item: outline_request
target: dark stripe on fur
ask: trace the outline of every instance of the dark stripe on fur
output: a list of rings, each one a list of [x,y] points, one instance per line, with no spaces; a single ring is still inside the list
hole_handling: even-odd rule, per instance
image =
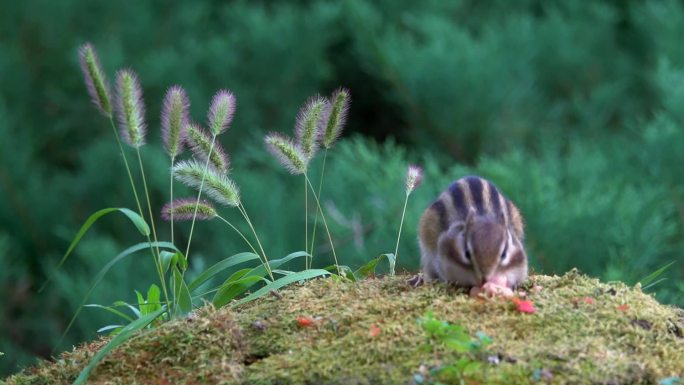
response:
[[[497,189],[495,185],[487,181],[489,185],[490,199],[492,210],[495,216],[503,218],[503,214],[501,210],[500,198],[500,194]]]
[[[483,180],[480,178],[472,176],[473,177],[466,177],[466,181],[470,189],[471,196],[476,209],[477,213],[481,215],[485,213],[484,203],[483,196]]]
[[[453,182],[449,187],[449,191],[451,195],[454,207],[458,213],[458,217],[465,219],[468,212],[468,208],[466,204],[465,196],[463,192],[457,182]]]

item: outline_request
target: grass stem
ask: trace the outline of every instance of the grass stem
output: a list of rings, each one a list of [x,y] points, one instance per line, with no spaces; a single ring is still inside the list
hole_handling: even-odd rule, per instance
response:
[[[212,141],[207,157],[199,189],[198,188],[198,193],[191,225],[188,242],[186,248],[186,254],[185,252],[186,259],[189,258],[189,253],[190,247],[192,240],[194,228],[195,223],[200,201],[206,174],[208,169],[209,164],[215,143],[216,139],[216,135],[213,135]]]
[[[323,180],[324,176],[328,149],[326,148],[324,152],[323,160],[318,189],[317,196],[320,199],[322,191]],[[318,216],[318,211],[316,211],[315,216],[314,224],[312,232],[311,246],[310,247],[309,254],[311,255],[311,259],[313,259],[315,238],[317,226]]]
[[[239,203],[237,207],[243,216],[251,230],[254,236],[263,257],[263,262],[265,267],[272,281],[275,281],[272,271],[266,254],[263,248],[258,236],[252,223],[242,203]]]
[[[304,215],[305,229],[305,245],[304,250],[306,251],[309,243],[308,240],[308,187],[305,179],[304,181],[304,190],[305,192],[304,197],[305,217]],[[305,269],[309,269],[312,263],[313,256],[309,252],[310,257],[305,258]]]
[[[144,218],[143,212],[137,192],[137,190],[121,141],[119,134],[117,131],[112,117],[109,120],[114,133],[124,164],[132,189],[139,215]],[[167,310],[166,310],[169,320],[171,317],[171,304],[169,300],[168,293],[165,283],[165,278],[160,264],[158,248],[157,249],[157,253],[156,257],[152,245],[152,241],[149,235],[146,235],[148,243],[150,244],[150,252],[156,268],[164,294],[167,305]]]
[[[115,126],[114,122],[112,118],[109,120],[115,136],[124,164],[131,186],[139,214],[144,218],[139,198],[137,193],[137,189],[134,180],[122,145],[121,140]]]
[[[141,176],[143,182],[143,186],[147,205],[149,218],[153,236],[154,243],[158,242],[154,217],[151,206],[151,202],[149,196],[149,191],[146,183],[146,179],[140,150],[136,147],[136,152],[138,160]],[[158,245],[157,244],[156,248],[157,256],[160,253]]]
[[[410,194],[406,192],[406,196],[403,208],[401,220],[397,238],[397,241],[394,254],[396,259],[397,257],[398,259],[398,249],[402,230],[403,226],[408,199]]]
[[[219,215],[216,217],[225,223],[229,226],[236,232],[239,234],[242,239],[243,239],[253,252],[254,254],[259,255],[259,254],[256,250],[252,244],[239,229],[238,229],[230,222],[224,218]]]
[[[146,178],[142,161],[141,153],[138,146],[136,150],[139,166],[145,194],[150,222],[151,227],[154,241],[156,246],[156,256],[155,261],[163,291],[166,293],[167,289],[165,280],[165,276],[163,272],[159,258],[160,254],[160,250],[158,244],[158,238],[156,232],[156,227],[153,212],[151,206],[151,202],[149,196],[149,191],[146,182]]]
[[[320,204],[319,198],[315,195],[315,191],[313,186],[310,181],[307,174],[304,173],[305,178],[311,190],[316,201],[317,207],[320,212],[326,232],[328,236],[332,251],[336,268],[339,276],[342,276],[342,272],[340,267],[338,261],[336,253],[333,242],[326,219]]]
[[[173,169],[175,162],[175,155],[171,159],[170,185],[170,206],[171,204],[170,213],[170,227],[171,243],[175,245],[174,232],[174,209],[173,205],[174,199],[174,194],[173,185],[174,187],[173,178]]]

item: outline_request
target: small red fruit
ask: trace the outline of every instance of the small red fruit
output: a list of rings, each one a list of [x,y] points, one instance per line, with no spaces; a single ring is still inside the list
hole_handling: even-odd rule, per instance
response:
[[[516,297],[514,299],[513,297],[513,302],[516,306],[516,308],[519,312],[531,314],[536,312],[536,310],[532,301],[528,300],[522,300]]]
[[[370,327],[368,336],[372,338],[376,337],[381,334],[381,329],[376,324],[372,324]]]
[[[313,325],[314,324],[314,320],[310,317],[302,316],[298,316],[296,319],[298,326],[303,327],[309,327]]]

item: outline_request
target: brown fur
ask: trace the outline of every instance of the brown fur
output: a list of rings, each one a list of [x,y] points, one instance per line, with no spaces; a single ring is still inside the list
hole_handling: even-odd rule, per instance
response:
[[[419,237],[425,240],[425,244],[429,246],[432,251],[436,251],[437,242],[440,232],[439,223],[440,221],[437,213],[433,208],[428,208],[421,217],[419,227]]]

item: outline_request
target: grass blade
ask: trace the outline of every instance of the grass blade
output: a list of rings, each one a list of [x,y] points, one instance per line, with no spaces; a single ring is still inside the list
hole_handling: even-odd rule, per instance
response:
[[[357,278],[354,272],[349,266],[345,265],[338,265],[340,266],[333,265],[330,265],[323,268],[330,272],[335,276],[339,271],[344,275],[340,277],[336,276],[340,278],[345,278],[353,282],[357,282]]]
[[[126,215],[137,228],[143,236],[150,236],[150,229],[148,225],[144,219],[138,214],[129,209],[125,208],[118,208],[117,210]]]
[[[189,290],[186,284],[180,271],[177,267],[173,267],[173,287],[175,300],[174,302],[177,307],[176,309],[173,309],[176,315],[181,315],[189,313],[192,309],[192,301]]]
[[[647,285],[642,287],[643,292],[644,291],[650,289],[650,288],[655,286],[660,283],[667,280],[667,278],[660,278]]]
[[[372,259],[369,262],[362,266],[354,272],[354,275],[361,278],[366,278],[375,273],[375,269],[380,261],[380,257]]]
[[[176,250],[175,246],[168,242],[143,242],[130,247],[120,253],[105,265],[96,276],[93,282],[86,293],[69,323],[66,329],[55,346],[55,351],[72,326],[80,312],[95,288],[110,269],[117,263],[126,257],[131,255],[141,250],[157,246],[161,248],[166,248]],[[132,308],[138,311],[133,306]]]
[[[266,272],[264,268],[260,269],[256,268],[248,268],[239,270],[232,274],[222,285],[211,291],[217,291],[211,302],[216,306],[221,306],[229,302],[251,287],[257,282],[262,281],[266,283],[272,282],[265,278]]]
[[[309,256],[306,252],[301,251],[292,253],[287,256],[280,259],[276,259],[269,262],[271,269],[276,269],[282,265],[294,259]],[[250,270],[243,276],[254,276],[265,277],[267,273],[266,267],[262,264]],[[224,281],[224,283],[219,286],[219,288],[231,283],[232,276],[228,280]]]
[[[648,287],[650,287],[656,284],[658,282],[651,284],[653,282],[663,273],[671,266],[676,262],[674,261],[671,262],[661,267],[655,271],[651,273],[639,281],[644,289]]]
[[[278,269],[272,270],[275,276],[275,274],[285,275],[288,275],[293,273],[293,271]]]
[[[222,306],[246,291],[255,284],[260,281],[271,282],[263,278],[267,275],[266,267],[262,264],[254,268],[246,271],[242,270],[234,274],[218,287],[217,293],[212,301],[217,306]],[[276,259],[269,262],[271,269],[276,269],[282,265],[294,259],[309,256],[307,252],[299,251],[290,254],[280,259]]]
[[[269,262],[271,269],[276,269],[286,263],[295,259],[310,256],[305,252],[301,251],[292,253],[280,259],[276,259]],[[262,264],[252,269],[246,274],[243,276],[256,276],[263,277],[267,274],[267,270],[263,264]],[[228,283],[229,283],[230,277],[228,281],[227,279],[221,286],[221,287]]]
[[[253,275],[249,276],[237,277],[231,282],[226,283],[221,287],[212,300],[213,305],[216,307],[222,307],[239,295],[244,292],[255,283],[262,281],[271,282],[260,276]]]
[[[96,304],[87,304],[83,306],[86,307],[97,308],[105,310],[122,318],[132,323],[133,319],[133,318],[122,312],[118,310],[113,307]]]
[[[130,309],[135,316],[136,318],[140,318],[142,314],[141,313],[139,309],[132,305],[126,302],[118,300],[120,301],[114,301],[114,305],[120,307],[126,307]]]
[[[373,259],[366,264],[357,269],[354,274],[355,276],[365,278],[373,274],[375,274],[375,270],[377,266],[383,258],[387,259],[389,266],[390,276],[395,275],[396,256],[391,253],[381,254],[378,258]]]
[[[282,287],[290,284],[296,282],[314,278],[319,276],[332,275],[329,271],[322,269],[309,269],[282,277],[268,284],[251,294],[239,300],[232,305],[234,307],[244,304],[260,297],[273,290],[276,290]]]
[[[71,253],[85,234],[99,218],[113,212],[121,212],[127,216],[144,236],[150,235],[149,227],[143,218],[138,214],[126,208],[107,208],[99,210],[90,216],[82,226],[77,233],[66,252],[57,266],[57,268],[61,267]]]
[[[149,227],[143,218],[136,213],[126,208],[107,208],[99,210],[90,216],[81,227],[72,241],[65,254],[57,265],[56,269],[58,269],[62,266],[78,244],[87,231],[89,230],[98,219],[112,212],[120,212],[127,216],[144,236],[148,236],[150,233]],[[44,289],[51,279],[49,277],[39,290],[39,294]]]
[[[160,265],[165,276],[168,271],[171,265],[174,264],[174,265],[180,260],[184,260],[182,253],[180,251],[172,252],[164,250],[159,253],[159,257]]]
[[[156,310],[161,307],[160,302],[161,296],[161,292],[159,288],[156,284],[152,284],[149,288],[147,294],[145,314],[148,314]]]
[[[276,260],[269,261],[269,266],[270,265],[272,269],[277,268],[282,265],[288,262],[298,258],[305,257],[311,257],[309,256],[311,255],[304,251],[297,251],[299,252],[294,252],[280,259],[274,259]]]
[[[97,330],[97,333],[100,333],[111,330],[114,330],[112,334],[114,334],[118,333],[117,329],[119,329],[123,327],[123,325],[108,325],[103,327]]]
[[[135,290],[136,297],[138,305],[138,309],[140,309],[140,314],[144,315],[148,313],[148,312],[145,311],[145,300],[141,293],[137,290]]]
[[[161,308],[155,312],[142,317],[132,322],[126,326],[102,348],[95,354],[88,364],[79,374],[79,375],[72,385],[80,385],[85,384],[91,372],[97,365],[108,353],[128,340],[135,332],[144,328],[162,314],[165,310],[165,308]]]
[[[188,286],[190,291],[194,291],[205,282],[224,270],[239,264],[253,260],[259,260],[259,255],[249,252],[244,253],[241,253],[228,257],[212,266],[206,270],[191,282]]]

